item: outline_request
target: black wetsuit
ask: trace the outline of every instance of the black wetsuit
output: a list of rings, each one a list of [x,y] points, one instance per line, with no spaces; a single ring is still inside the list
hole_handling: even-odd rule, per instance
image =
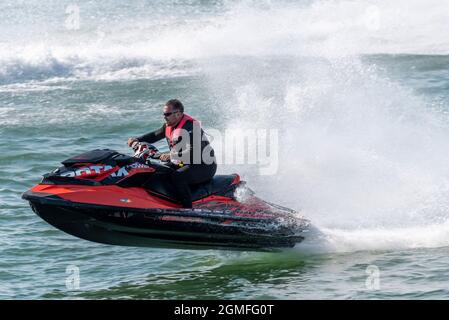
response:
[[[174,151],[180,155],[185,155],[181,158],[185,160],[183,166],[174,170],[170,176],[170,178],[176,190],[179,199],[185,208],[192,208],[192,199],[189,185],[202,183],[211,179],[215,174],[217,167],[214,152],[202,129],[196,131],[201,133],[201,137],[194,138],[194,125],[192,121],[186,121],[184,125],[178,129],[186,130],[192,143],[188,144],[179,137],[172,145],[167,138],[171,151]],[[166,138],[166,123],[161,128],[136,138],[140,141],[153,143],[162,139]],[[208,154],[210,158],[205,161],[202,156],[198,157],[198,155]],[[200,153],[197,149],[200,142]]]

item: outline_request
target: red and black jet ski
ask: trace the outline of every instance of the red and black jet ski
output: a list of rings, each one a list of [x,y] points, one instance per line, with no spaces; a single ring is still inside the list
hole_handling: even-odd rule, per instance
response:
[[[23,199],[28,200],[34,212],[51,225],[67,233],[80,238],[100,243],[116,245],[173,248],[204,249],[230,249],[270,251],[275,249],[292,247],[302,241],[309,225],[307,220],[297,216],[295,211],[266,202],[254,196],[237,174],[227,175],[217,175],[209,182],[192,186],[193,209],[185,209],[177,202],[174,191],[166,177],[172,168],[160,162],[150,160],[158,157],[158,150],[150,145],[140,144],[134,148],[136,152],[134,157],[126,155],[107,149],[90,151],[63,161],[63,166],[45,175],[40,183],[22,195]]]

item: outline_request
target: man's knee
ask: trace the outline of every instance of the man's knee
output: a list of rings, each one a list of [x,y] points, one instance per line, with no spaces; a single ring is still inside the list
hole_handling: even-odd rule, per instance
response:
[[[186,180],[186,176],[185,172],[177,170],[174,170],[171,174],[171,178],[173,181],[180,182],[185,182]]]

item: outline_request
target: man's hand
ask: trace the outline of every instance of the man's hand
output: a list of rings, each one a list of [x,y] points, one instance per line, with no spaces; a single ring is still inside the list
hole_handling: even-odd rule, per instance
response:
[[[130,137],[127,142],[129,147],[131,147],[133,143],[138,141],[138,139],[131,137]]]
[[[162,161],[170,161],[170,153],[165,153],[161,154],[159,159]]]

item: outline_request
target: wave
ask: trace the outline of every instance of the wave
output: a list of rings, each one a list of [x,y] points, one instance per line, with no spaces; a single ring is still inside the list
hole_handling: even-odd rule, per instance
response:
[[[6,84],[59,77],[88,78],[102,80],[165,77],[188,74],[187,61],[225,56],[287,56],[341,57],[365,54],[449,54],[449,38],[444,36],[447,32],[447,22],[449,15],[449,6],[441,1],[400,1],[375,0],[360,2],[344,0],[340,1],[305,1],[301,2],[283,1],[278,3],[247,1],[216,1],[200,14],[196,14],[202,7],[201,3],[192,3],[189,10],[178,10],[159,1],[154,7],[130,6],[122,13],[119,22],[113,14],[121,8],[121,4],[114,4],[107,8],[90,7],[87,3],[80,3],[80,19],[88,22],[80,24],[80,30],[65,30],[63,24],[51,24],[45,27],[33,25],[33,21],[46,18],[55,13],[36,10],[34,20],[28,21],[28,29],[39,28],[45,30],[45,35],[36,36],[37,31],[30,36],[20,28],[2,27],[14,35],[0,46],[0,83]],[[99,16],[101,11],[104,17],[98,21],[89,21],[89,16]],[[158,10],[167,14],[154,15]]]
[[[15,90],[39,90],[33,83],[40,82],[74,81],[78,80],[109,81],[144,79],[158,79],[182,77],[191,75],[197,72],[188,62],[171,60],[161,61],[135,53],[135,51],[118,47],[108,50],[103,50],[98,47],[93,46],[84,53],[79,53],[79,47],[39,47],[31,45],[20,49],[20,52],[6,53],[0,49],[0,61],[2,65],[0,69],[0,83],[3,91],[10,89]],[[4,86],[23,82],[32,83],[29,87],[24,86],[20,87],[14,86],[6,87]]]
[[[444,247],[449,246],[449,222],[429,225],[422,225],[413,227],[401,228],[375,228],[354,230],[334,229],[323,228],[321,231],[326,235],[326,243],[328,250],[340,252],[350,252],[364,250],[389,250]]]

